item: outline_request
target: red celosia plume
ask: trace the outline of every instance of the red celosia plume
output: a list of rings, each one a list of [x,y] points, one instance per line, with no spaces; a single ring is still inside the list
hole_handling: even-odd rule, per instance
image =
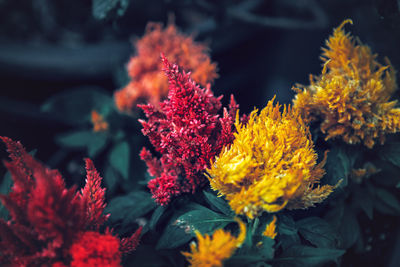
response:
[[[168,81],[162,70],[162,64],[158,58],[162,51],[171,61],[175,62],[181,66],[187,71],[191,71],[194,80],[204,86],[208,83],[212,82],[217,77],[216,70],[216,64],[211,62],[206,46],[202,44],[194,42],[192,36],[187,36],[179,32],[173,23],[169,25],[164,29],[161,24],[155,23],[149,23],[146,29],[146,34],[136,42],[136,56],[132,57],[127,67],[128,73],[132,80],[126,87],[115,93],[114,97],[117,108],[121,111],[126,112],[130,112],[139,103],[148,102],[158,107],[159,102],[167,96],[168,90]]]
[[[160,158],[154,158],[149,150],[143,148],[140,154],[141,158],[146,162],[150,175],[157,177],[149,182],[148,186],[157,202],[162,205],[168,204],[173,197],[186,192],[193,192],[207,181],[202,172],[209,164],[211,159],[220,152],[223,146],[229,144],[233,141],[234,122],[237,106],[232,96],[229,112],[225,108],[221,119],[218,114],[222,106],[220,101],[222,97],[215,97],[209,87],[202,89],[190,77],[190,73],[181,72],[177,65],[172,65],[162,54],[162,60],[165,72],[169,82],[169,91],[167,99],[159,104],[159,109],[151,104],[138,106],[143,109],[148,121],[140,120],[143,127],[142,131],[144,135],[148,136],[156,151],[162,154]]]
[[[102,214],[105,207],[104,196],[104,190],[101,186],[101,178],[90,159],[86,159],[86,167],[87,173],[86,184],[81,193],[77,192],[76,187],[66,188],[63,178],[57,170],[50,170],[27,153],[21,144],[6,137],[0,137],[6,145],[11,158],[11,162],[4,162],[10,172],[14,183],[9,195],[0,195],[0,199],[5,207],[10,211],[10,221],[0,220],[0,262],[13,266],[51,266],[54,262],[55,266],[68,265],[70,260],[75,258],[73,248],[77,247],[83,236],[93,233],[97,234],[96,241],[92,245],[91,249],[101,251],[104,246],[109,246],[109,240],[117,240],[116,255],[104,255],[100,258],[119,257],[122,252],[127,252],[126,239],[121,240],[108,234],[103,235],[99,233],[99,229],[109,216]],[[139,239],[141,228],[129,238],[131,245],[127,247],[134,250]]]

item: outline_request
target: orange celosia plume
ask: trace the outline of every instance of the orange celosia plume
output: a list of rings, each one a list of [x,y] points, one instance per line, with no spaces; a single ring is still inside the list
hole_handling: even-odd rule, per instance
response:
[[[160,54],[164,53],[171,61],[176,63],[184,68],[184,70],[192,72],[191,76],[193,80],[203,86],[212,82],[217,77],[216,68],[216,64],[211,62],[208,54],[208,50],[205,45],[194,42],[192,36],[188,36],[183,34],[178,31],[174,24],[170,24],[164,30],[161,24],[155,23],[149,23],[146,29],[146,34],[136,42],[136,56],[132,57],[127,67],[128,73],[131,78],[131,82],[123,89],[115,93],[114,97],[117,108],[123,112],[131,112],[141,100],[145,100],[153,105],[158,106],[159,102],[168,94],[168,80],[162,71],[162,64],[160,60]]]

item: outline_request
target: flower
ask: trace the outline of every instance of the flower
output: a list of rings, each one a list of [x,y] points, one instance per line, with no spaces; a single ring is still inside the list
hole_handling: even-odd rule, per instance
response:
[[[310,86],[302,86],[293,89],[297,91],[294,101],[294,107],[300,111],[304,120],[309,121],[321,120],[320,129],[326,136],[326,140],[334,138],[342,138],[347,144],[356,144],[362,142],[369,148],[373,147],[377,139],[383,145],[386,133],[394,133],[400,131],[400,108],[396,108],[397,101],[388,101],[397,87],[394,69],[386,58],[386,65],[382,65],[376,61],[376,55],[373,54],[368,46],[364,45],[343,30],[344,25],[353,21],[345,20],[338,28],[334,29],[333,35],[328,38],[321,58],[324,63],[321,75],[316,77],[310,76]]]
[[[105,206],[104,189],[100,187],[102,179],[90,159],[86,159],[86,184],[81,192],[77,192],[75,187],[67,189],[60,173],[56,170],[51,170],[28,154],[21,144],[6,137],[0,137],[7,146],[11,161],[4,163],[11,174],[14,183],[10,193],[6,195],[0,195],[0,199],[10,214],[10,220],[6,221],[0,218],[0,262],[14,266],[64,266],[69,266],[70,257],[69,250],[79,239],[82,233],[89,231],[98,232],[98,241],[92,244],[92,249],[97,246],[100,251],[103,241],[108,242],[110,234],[100,235],[99,229],[109,216],[103,214]],[[118,242],[118,247],[122,253],[135,248],[132,244],[137,244],[141,227],[132,236],[121,240],[115,237]]]
[[[104,120],[103,116],[99,114],[96,110],[92,110],[91,115],[91,119],[93,126],[93,131],[96,132],[100,132],[107,131],[109,126],[107,122]]]
[[[266,227],[265,231],[263,233],[264,236],[269,237],[272,239],[274,239],[276,236],[277,235],[276,230],[276,224],[277,218],[274,214],[273,219]]]
[[[191,252],[181,252],[187,259],[192,267],[218,267],[223,266],[223,261],[231,257],[237,248],[241,246],[245,239],[246,235],[246,227],[244,223],[240,220],[236,219],[239,225],[240,230],[239,234],[237,238],[232,236],[230,232],[227,232],[222,229],[217,229],[210,238],[209,234],[202,235],[196,230],[197,243],[191,243],[190,246]]]
[[[163,205],[168,204],[174,196],[189,192],[194,192],[199,187],[205,184],[207,180],[203,174],[204,169],[208,167],[211,159],[220,152],[223,146],[233,142],[234,116],[238,106],[232,96],[229,111],[225,108],[222,119],[218,114],[222,106],[220,101],[221,97],[215,97],[209,87],[202,89],[192,81],[188,73],[181,72],[177,65],[171,65],[167,59],[162,57],[164,68],[169,81],[169,91],[168,98],[160,104],[159,109],[151,104],[138,106],[143,109],[148,120],[139,120],[143,126],[142,133],[147,136],[157,152],[161,154],[160,158],[153,157],[150,151],[144,148],[140,153],[141,159],[145,161],[150,175],[156,176],[147,184],[158,204]]]
[[[203,86],[205,86],[210,83],[218,76],[216,72],[216,64],[211,62],[208,54],[208,50],[205,45],[194,42],[192,36],[187,36],[179,32],[174,24],[170,24],[164,30],[162,24],[154,23],[149,23],[146,29],[146,33],[135,45],[137,51],[137,55],[132,57],[127,67],[129,76],[132,80],[126,87],[115,93],[114,97],[117,108],[122,112],[131,112],[136,105],[142,101],[147,101],[157,107],[159,102],[167,96],[168,92],[168,80],[162,71],[162,64],[159,59],[160,53],[164,53],[171,61],[175,62],[181,66],[187,71],[192,71],[191,78]]]
[[[88,231],[80,234],[70,249],[70,254],[72,258],[70,265],[72,267],[82,267],[99,266],[116,267],[120,266],[121,258],[121,252],[119,249],[120,242],[119,239],[109,233],[105,234],[101,234],[97,232]]]
[[[279,103],[274,105],[272,99],[263,110],[257,116],[257,109],[252,112],[246,125],[241,124],[237,116],[235,125],[238,133],[233,134],[235,138],[231,146],[226,146],[216,158],[207,172],[211,187],[219,192],[219,195],[225,195],[232,209],[238,214],[244,214],[252,219],[257,216],[263,211],[276,212],[286,207],[290,209],[308,208],[322,201],[332,192],[333,186],[328,185],[314,187],[325,173],[323,167],[325,160],[317,165],[317,155],[314,150],[309,130],[301,118],[297,110],[285,106],[281,114]]]

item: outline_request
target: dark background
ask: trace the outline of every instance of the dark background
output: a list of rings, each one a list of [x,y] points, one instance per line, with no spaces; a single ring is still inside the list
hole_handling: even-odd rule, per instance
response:
[[[280,102],[290,103],[293,95],[291,88],[295,83],[308,84],[309,73],[318,74],[321,69],[320,52],[325,40],[344,19],[351,18],[355,24],[346,26],[346,31],[350,31],[379,55],[378,59],[381,63],[386,55],[396,69],[400,70],[400,0],[284,0],[262,1],[244,0],[240,1],[174,0],[114,0],[116,4],[103,14],[92,5],[92,1],[48,0],[0,0],[0,135],[22,141],[29,151],[38,148],[37,157],[51,166],[59,150],[53,137],[72,128],[63,122],[41,112],[40,107],[45,100],[58,93],[80,86],[97,86],[111,93],[124,85],[119,81],[125,65],[134,51],[132,44],[134,39],[142,36],[147,23],[153,21],[166,23],[171,17],[182,31],[196,36],[196,40],[209,43],[212,60],[218,64],[220,78],[211,86],[215,94],[228,96],[234,94],[243,112],[249,112],[255,107],[263,107],[275,94]],[[6,154],[3,147],[0,151],[0,158],[5,160]],[[100,3],[104,0],[94,0],[93,3]],[[122,4],[129,4],[125,9]],[[1,168],[0,175],[5,171]]]

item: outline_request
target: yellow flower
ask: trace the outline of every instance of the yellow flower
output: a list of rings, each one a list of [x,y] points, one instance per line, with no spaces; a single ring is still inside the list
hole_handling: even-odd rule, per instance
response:
[[[263,233],[264,236],[269,237],[272,239],[274,239],[276,236],[277,235],[276,230],[276,225],[277,217],[275,216],[273,216],[273,220],[267,225],[265,231]]]
[[[238,117],[235,124],[237,131],[233,145],[224,148],[207,171],[212,189],[218,190],[220,195],[225,195],[232,209],[238,214],[244,214],[252,219],[257,216],[264,210],[268,212],[276,212],[286,207],[290,209],[307,208],[325,199],[332,191],[334,187],[329,185],[314,187],[325,173],[323,167],[325,160],[317,165],[317,155],[314,151],[310,133],[297,111],[285,106],[281,114],[279,102],[275,107],[272,99],[258,116],[256,109],[252,112],[246,125],[241,124]]]
[[[238,247],[240,247],[245,239],[246,235],[246,226],[241,220],[237,219],[235,220],[239,223],[240,232],[237,238],[233,236],[228,232],[226,232],[222,229],[217,229],[210,238],[209,234],[202,235],[196,230],[197,244],[193,242],[190,246],[192,252],[181,252],[187,259],[192,267],[218,267],[223,266],[223,260],[230,258]]]
[[[298,92],[294,100],[294,108],[299,109],[304,120],[308,122],[318,119],[322,120],[320,127],[322,132],[326,134],[326,140],[333,138],[342,138],[346,143],[353,144],[363,142],[368,148],[372,148],[378,138],[383,145],[386,133],[394,133],[400,131],[400,108],[395,108],[397,101],[388,101],[397,87],[394,69],[386,58],[386,66],[382,65],[375,60],[377,55],[373,54],[368,46],[364,45],[343,30],[344,25],[353,21],[345,20],[338,28],[334,29],[333,34],[326,42],[327,47],[322,49],[323,53],[321,57],[324,63],[321,75],[317,77],[310,75],[310,85],[293,89]]]
[[[100,132],[108,130],[109,125],[108,124],[104,119],[102,115],[99,114],[96,110],[92,110],[91,115],[91,119],[93,126],[93,131],[96,132]]]

